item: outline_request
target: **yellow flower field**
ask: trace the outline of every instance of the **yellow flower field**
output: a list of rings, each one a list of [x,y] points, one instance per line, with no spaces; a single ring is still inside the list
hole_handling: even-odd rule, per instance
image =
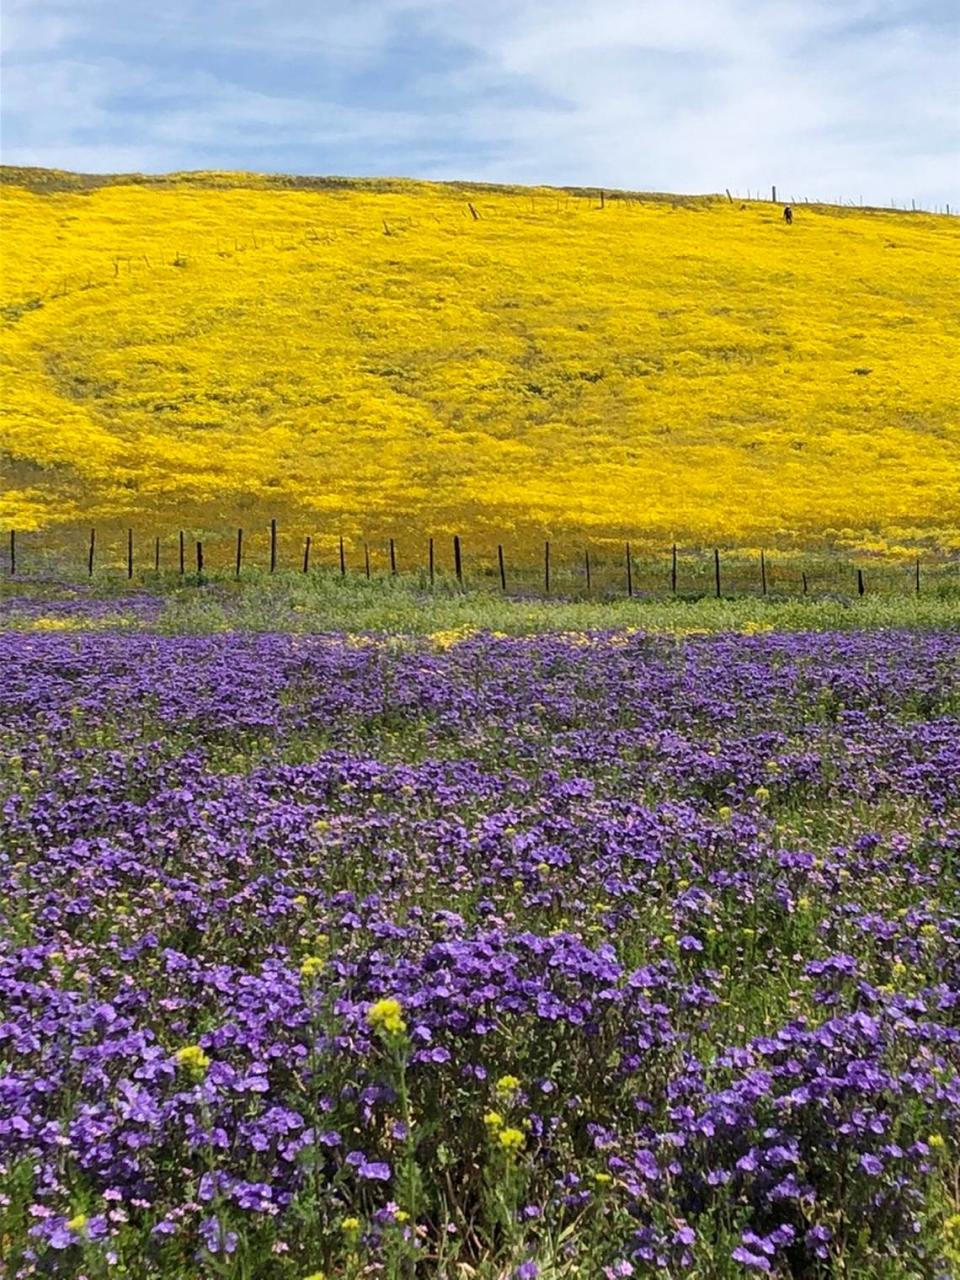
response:
[[[960,548],[960,229],[955,218],[801,205],[788,228],[774,205],[714,198],[606,198],[540,189],[486,189],[401,182],[309,183],[236,174],[86,184],[69,176],[7,169],[0,197],[4,230],[0,524],[26,531],[133,525],[143,531],[259,529],[274,515],[289,536],[312,533],[317,544],[461,532],[473,547],[539,547],[544,536],[576,542],[631,538],[640,550],[667,544],[870,550],[892,555]]]

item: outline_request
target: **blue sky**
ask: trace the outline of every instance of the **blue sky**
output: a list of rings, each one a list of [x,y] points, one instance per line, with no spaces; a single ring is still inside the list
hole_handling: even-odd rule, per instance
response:
[[[954,0],[473,0],[109,0],[3,0],[2,161],[100,172],[230,168],[308,174],[395,175],[684,191],[767,190],[772,182],[788,197],[960,205],[960,2]]]

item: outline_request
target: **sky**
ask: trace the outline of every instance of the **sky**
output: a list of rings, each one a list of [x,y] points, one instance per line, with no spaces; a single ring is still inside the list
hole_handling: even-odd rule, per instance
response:
[[[3,0],[0,161],[100,173],[227,169],[319,175],[396,176],[685,192],[767,192],[775,183],[782,198],[839,200],[877,204],[960,205],[960,0],[385,0]]]

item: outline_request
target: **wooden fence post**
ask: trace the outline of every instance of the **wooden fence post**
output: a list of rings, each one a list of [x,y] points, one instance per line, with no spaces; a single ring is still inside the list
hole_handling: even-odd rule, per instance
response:
[[[133,530],[128,528],[127,551],[127,575],[128,579],[132,579],[133,575]]]
[[[915,590],[918,597],[921,593],[921,578],[920,559],[918,555],[916,559],[915,568]]]
[[[505,593],[507,588],[505,570],[504,556],[502,544],[498,544],[498,560],[501,590]]]
[[[802,578],[802,589],[803,595],[808,595],[808,581],[806,572],[804,571],[801,576]]]
[[[185,541],[184,532],[181,528],[179,532],[179,572],[181,576],[185,573]]]
[[[761,584],[761,591],[764,596],[767,594],[767,583],[765,559],[765,554],[763,549],[761,549],[760,558]]]
[[[548,597],[550,593],[550,545],[549,540],[546,540],[544,550],[544,571],[545,593]]]
[[[371,575],[369,548],[368,544],[364,541],[365,571],[366,578],[369,580]]]
[[[714,554],[715,584],[715,594],[717,599],[721,599],[721,583],[720,560],[720,555],[719,550],[715,547]]]
[[[461,544],[459,535],[454,535],[454,551],[455,569],[457,581],[462,584],[463,579],[462,568],[462,557]]]
[[[672,547],[671,574],[671,593],[676,596],[677,588],[677,547],[675,542]]]
[[[391,575],[395,576],[397,572],[396,564],[395,545],[394,539],[391,537],[389,541],[390,563]]]
[[[16,535],[14,530],[11,530],[9,540],[9,571],[11,576],[16,574]]]
[[[95,543],[95,529],[91,529],[89,544],[87,561],[88,573],[88,577],[92,577],[94,569]]]
[[[159,536],[155,536],[155,545],[154,566],[155,572],[159,572],[160,564],[160,540]]]
[[[435,563],[434,540],[430,535],[428,547],[428,558],[429,578],[431,589],[434,585],[435,577]]]
[[[196,559],[198,583],[202,577],[204,564],[203,555],[202,540],[196,540]]]
[[[346,568],[344,542],[342,535],[339,538],[339,560],[341,577],[346,577]]]
[[[632,562],[629,541],[625,545],[626,572],[627,588],[628,598],[632,598],[633,594],[632,569]]]
[[[309,570],[309,562],[311,543],[311,536],[307,534],[305,542],[303,561],[303,573],[306,574]]]
[[[277,557],[277,528],[276,519],[271,519],[270,532],[270,572],[274,573],[276,569]]]
[[[865,593],[865,584],[862,569],[858,568],[857,573],[857,584],[858,596],[863,597]]]
[[[585,549],[585,568],[586,586],[588,593],[591,591],[591,566],[589,549]]]
[[[243,527],[237,529],[235,575],[238,580],[241,573],[242,561]]]

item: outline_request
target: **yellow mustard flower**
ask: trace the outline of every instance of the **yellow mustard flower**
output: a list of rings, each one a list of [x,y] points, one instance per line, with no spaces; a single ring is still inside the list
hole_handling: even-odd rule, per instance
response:
[[[301,962],[300,969],[300,975],[304,980],[309,981],[316,977],[323,970],[325,962],[322,957],[315,955],[309,955]]]
[[[378,1000],[372,1005],[367,1014],[367,1021],[374,1030],[386,1035],[395,1035],[403,1033],[406,1029],[406,1024],[402,1015],[402,1005],[396,998],[389,997]]]
[[[178,1065],[191,1072],[201,1074],[205,1072],[210,1065],[211,1060],[201,1046],[195,1044],[182,1047],[175,1052],[174,1056]]]

